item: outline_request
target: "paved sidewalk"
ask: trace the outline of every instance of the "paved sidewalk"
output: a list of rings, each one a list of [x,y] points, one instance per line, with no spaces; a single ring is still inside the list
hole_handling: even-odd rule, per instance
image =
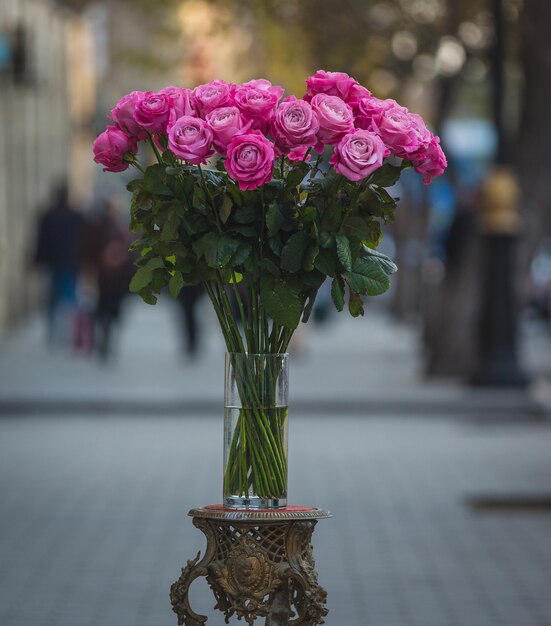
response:
[[[528,495],[549,489],[551,474],[551,428],[547,425],[490,424],[482,427],[455,420],[365,418],[354,415],[313,419],[294,415],[291,422],[290,501],[331,508],[335,518],[320,522],[313,537],[320,581],[329,592],[327,626],[551,626],[551,514],[539,512],[475,512],[466,505],[471,496],[512,492]],[[204,538],[185,515],[192,506],[219,501],[222,429],[220,417],[112,417],[100,419],[75,415],[70,418],[36,417],[0,419],[0,622],[1,626],[175,626],[176,620],[169,607],[168,590],[185,561],[204,548]],[[213,611],[214,600],[201,580],[192,594],[196,610],[209,615],[208,625],[221,626],[223,619]]]
[[[203,300],[200,314],[205,338],[197,361],[189,361],[181,354],[176,309],[170,299],[151,308],[134,298],[130,305],[120,339],[116,359],[105,366],[92,359],[62,351],[48,351],[43,340],[43,328],[38,318],[0,341],[0,413],[72,413],[76,410],[91,413],[180,414],[187,409],[205,413],[218,410],[222,401],[223,362],[224,346],[208,301]],[[453,381],[428,381],[422,378],[421,354],[415,330],[395,323],[376,308],[368,308],[365,318],[353,319],[346,314],[334,315],[327,324],[302,326],[297,334],[297,349],[291,359],[291,401],[294,407],[316,413],[361,412],[376,414],[398,412],[413,415],[470,414],[502,417],[540,413],[542,401],[551,407],[551,389],[549,384],[538,384],[535,394],[470,390]],[[526,341],[530,365],[542,370],[547,357],[549,380],[551,373],[551,338],[538,335]]]

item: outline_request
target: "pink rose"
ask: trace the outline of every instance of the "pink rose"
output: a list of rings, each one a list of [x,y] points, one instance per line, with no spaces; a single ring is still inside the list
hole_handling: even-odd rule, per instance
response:
[[[213,133],[215,146],[221,152],[225,151],[226,147],[234,135],[245,133],[250,129],[252,122],[245,122],[238,108],[234,106],[217,108],[206,115],[206,121]]]
[[[238,183],[240,190],[252,190],[264,184],[272,179],[275,154],[273,145],[260,131],[253,131],[246,134],[235,135],[227,147],[227,157],[225,161],[225,167],[228,173]]]
[[[235,103],[247,121],[252,120],[252,129],[260,129],[264,131],[267,129],[269,122],[273,119],[277,104],[283,93],[282,87],[272,86],[268,80],[258,79],[236,88],[233,94]]]
[[[373,121],[373,125],[372,130],[378,134],[382,139],[391,152],[402,158],[408,158],[409,155],[419,149],[420,145],[419,140],[421,130],[418,126],[418,121],[412,118],[411,115],[407,109],[399,105],[395,101],[389,100],[390,106],[385,110],[383,115],[377,121]]]
[[[276,111],[275,117],[271,125],[271,133],[280,152],[284,154],[291,151],[299,146],[314,146],[317,142],[316,135],[319,129],[319,121],[313,112],[310,104],[303,100],[298,100],[293,96],[286,99],[281,103]]]
[[[430,184],[433,178],[442,175],[447,166],[447,159],[440,145],[440,141],[439,137],[433,135],[430,143],[428,147],[417,152],[409,156],[412,161],[416,172],[425,176],[423,180],[423,184]]]
[[[213,133],[205,121],[200,118],[185,115],[176,120],[169,131],[168,140],[169,149],[178,157],[194,164],[204,163],[208,157],[213,154],[212,144],[213,140]]]
[[[392,105],[390,100],[383,100],[370,96],[366,97],[362,97],[358,100],[351,103],[355,116],[355,126],[367,130],[374,131],[377,127],[385,113]]]
[[[318,120],[320,126],[318,134],[318,138],[321,144],[332,144],[337,142],[345,135],[353,130],[354,126],[354,122],[353,113],[351,107],[338,97],[321,93],[313,96],[311,103],[312,109]]]
[[[371,92],[366,88],[359,84],[354,84],[350,89],[346,101],[352,108],[354,112],[360,100],[364,98],[368,98],[372,97]]]
[[[221,80],[214,80],[209,83],[200,85],[193,90],[193,97],[199,113],[203,118],[212,110],[221,107],[227,107],[233,105],[232,90],[232,86]]]
[[[287,158],[292,161],[301,161],[305,160],[307,162],[311,161],[312,156],[310,153],[307,157],[306,155],[310,147],[303,145],[294,148],[288,153]]]
[[[108,126],[105,131],[98,136],[93,143],[94,161],[105,166],[103,171],[116,172],[120,172],[125,170],[129,167],[129,163],[123,159],[129,153],[135,154],[137,151],[137,142],[136,138],[129,135],[115,126]]]
[[[138,91],[134,91],[121,98],[111,112],[110,118],[114,121],[117,127],[129,135],[135,137],[139,140],[145,139],[147,135],[143,128],[138,125],[134,118],[134,114],[137,103],[143,98],[144,92]]]
[[[135,121],[143,128],[153,134],[164,133],[166,130],[172,105],[171,97],[165,93],[146,92],[141,100],[137,102],[134,114]]]
[[[307,101],[311,101],[313,96],[322,93],[327,95],[336,96],[344,100],[348,98],[350,91],[353,86],[358,84],[356,80],[345,73],[341,72],[329,72],[322,70],[318,70],[314,75],[306,78],[307,89],[307,93],[304,98]]]
[[[350,133],[344,136],[339,143],[335,146],[333,154],[330,160],[330,164],[334,166],[336,172],[343,175],[348,179],[352,181],[359,181],[365,178],[375,170],[381,167],[386,150],[383,142],[377,135],[368,131],[361,129],[357,129]]]
[[[273,85],[269,80],[265,79],[254,79],[243,84],[244,87],[253,87],[259,89],[266,90],[275,95],[279,101],[283,95],[285,91],[283,87],[277,85]]]
[[[196,110],[194,104],[191,90],[186,88],[181,88],[172,86],[167,86],[157,93],[169,96],[169,103],[170,111],[166,129],[167,131],[175,122],[179,118],[185,115],[194,116],[196,115]]]
[[[411,131],[414,138],[414,143],[416,142],[418,146],[416,151],[428,148],[432,140],[433,136],[426,126],[425,122],[420,115],[413,113],[408,113],[411,125]]]

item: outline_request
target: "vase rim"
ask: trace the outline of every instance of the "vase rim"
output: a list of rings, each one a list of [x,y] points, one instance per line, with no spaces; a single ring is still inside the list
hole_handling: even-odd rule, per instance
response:
[[[288,352],[275,353],[269,352],[262,353],[240,352],[226,352],[227,355],[233,355],[258,357],[275,356],[279,357],[282,356],[288,357],[290,353]]]

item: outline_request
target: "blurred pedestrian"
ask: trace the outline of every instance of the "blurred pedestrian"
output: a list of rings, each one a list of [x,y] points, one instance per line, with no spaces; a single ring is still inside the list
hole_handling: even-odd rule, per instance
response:
[[[473,332],[479,312],[480,302],[479,294],[480,258],[480,240],[477,230],[477,217],[480,207],[480,199],[478,189],[467,189],[458,191],[454,217],[442,242],[445,255],[445,264],[443,277],[438,285],[438,296],[426,311],[425,339],[427,343],[426,373],[431,376],[467,377],[475,368],[477,350],[476,337]],[[426,267],[426,276],[430,276],[428,267]],[[429,300],[425,296],[425,305]]]
[[[319,288],[313,308],[312,315],[313,322],[318,325],[323,325],[329,320],[334,310],[331,297],[331,283],[329,280],[325,280]]]
[[[197,318],[197,305],[204,293],[204,287],[200,284],[183,287],[178,296],[178,303],[180,306],[183,333],[185,340],[184,347],[186,354],[192,358],[196,356],[199,348],[200,330]]]
[[[95,349],[102,360],[108,359],[112,351],[112,339],[113,329],[120,319],[123,299],[128,294],[129,284],[133,272],[131,256],[128,249],[132,239],[128,228],[119,215],[116,204],[112,199],[103,201],[99,214],[88,223],[84,236],[83,257],[88,279],[95,282],[97,295],[94,316],[95,325],[94,334]]]
[[[57,185],[45,210],[39,217],[33,263],[48,273],[49,284],[46,310],[47,318],[47,339],[50,344],[57,342],[68,342],[72,336],[73,318],[76,308],[76,292],[79,264],[79,248],[84,221],[83,215],[70,204],[67,181],[62,180]]]

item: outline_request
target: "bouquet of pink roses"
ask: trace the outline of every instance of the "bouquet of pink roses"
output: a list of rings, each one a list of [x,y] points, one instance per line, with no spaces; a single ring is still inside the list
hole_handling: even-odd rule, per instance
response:
[[[302,98],[284,97],[284,89],[261,78],[239,85],[216,80],[192,89],[168,87],[158,92],[133,92],[123,97],[111,112],[112,123],[94,142],[95,159],[106,171],[119,172],[133,165],[140,175],[127,185],[131,195],[131,227],[139,236],[132,246],[140,255],[130,288],[150,304],[166,286],[175,298],[183,286],[202,282],[215,308],[229,353],[284,353],[300,320],[307,321],[321,284],[329,277],[333,302],[340,312],[347,301],[352,316],[363,315],[362,295],[375,296],[389,288],[389,277],[396,269],[392,261],[375,250],[381,239],[381,224],[392,219],[396,202],[385,189],[395,184],[403,170],[412,167],[427,183],[444,172],[447,163],[437,137],[428,130],[422,118],[391,100],[380,100],[346,73],[318,71],[306,80],[307,92]],[[259,414],[249,426],[261,440],[265,428],[273,428],[272,443],[261,460],[243,449],[236,438],[235,466],[226,473],[232,491],[246,492],[252,480],[249,465],[264,464],[262,492],[281,492],[284,456],[278,452],[281,425]],[[147,166],[138,157],[138,142],[148,143],[155,162]],[[230,291],[238,303],[242,325],[241,330],[231,310]]]
[[[306,80],[307,91],[303,98],[283,97],[284,89],[260,78],[238,86],[219,80],[192,89],[168,87],[158,92],[131,92],[119,101],[110,115],[113,122],[94,142],[95,161],[104,165],[104,171],[120,172],[132,165],[143,174],[127,186],[132,193],[132,228],[142,236],[132,246],[142,254],[132,286],[150,304],[167,282],[174,296],[183,285],[201,282],[218,286],[243,278],[258,297],[258,309],[289,331],[296,327],[307,302],[312,305],[317,289],[327,275],[332,278],[335,304],[341,310],[346,285],[353,315],[362,312],[358,294],[375,295],[388,286],[389,263],[373,252],[381,237],[380,222],[390,220],[396,205],[384,188],[395,184],[402,170],[413,167],[427,183],[444,172],[446,160],[437,138],[427,128],[422,118],[391,100],[380,100],[346,73],[320,71]],[[144,170],[137,157],[139,141],[149,142],[157,162]],[[281,313],[271,294],[287,292],[289,312]],[[322,169],[324,148],[331,147],[330,167]]]

